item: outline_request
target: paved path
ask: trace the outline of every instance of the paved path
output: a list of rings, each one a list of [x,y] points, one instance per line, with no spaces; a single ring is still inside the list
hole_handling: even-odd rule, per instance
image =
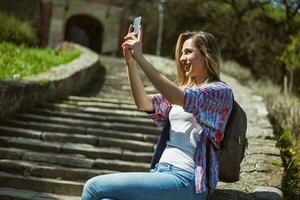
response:
[[[101,57],[101,61],[109,68],[103,83],[93,83],[84,93],[74,96],[68,96],[60,100],[42,103],[23,113],[19,113],[9,118],[4,119],[0,124],[0,200],[11,199],[54,199],[75,200],[79,199],[85,181],[90,178],[99,174],[115,173],[121,171],[148,171],[150,164],[151,156],[160,132],[144,112],[137,111],[132,99],[123,60],[107,57]],[[241,199],[252,200],[265,199],[280,199],[276,194],[270,191],[280,188],[282,174],[281,161],[278,149],[276,149],[271,126],[267,118],[267,111],[261,97],[253,95],[249,89],[242,86],[230,77],[223,76],[224,80],[233,88],[237,100],[247,112],[249,120],[248,129],[249,146],[246,157],[242,165],[241,181],[231,184],[220,183],[217,191],[211,199]],[[149,57],[158,69],[165,71],[170,78],[174,78],[173,70],[174,62],[169,60]],[[150,93],[156,92],[144,77],[146,91]],[[254,189],[262,191],[253,193]]]

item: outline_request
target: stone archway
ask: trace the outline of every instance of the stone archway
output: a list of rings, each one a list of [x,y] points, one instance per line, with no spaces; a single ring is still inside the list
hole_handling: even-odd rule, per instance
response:
[[[118,0],[103,1],[97,0],[41,0],[42,4],[41,6],[42,18],[41,22],[43,31],[44,43],[51,47],[54,47],[65,39],[79,43],[89,47],[99,53],[104,54],[111,54],[113,55],[120,51],[120,44],[122,23],[124,22],[124,13],[123,7],[116,3]],[[80,32],[76,35],[74,34],[76,29]]]
[[[65,33],[64,39],[67,41],[71,41],[82,45],[88,47],[96,52],[100,53],[102,52],[103,36],[103,27],[101,23],[96,19],[90,16],[86,15],[76,15],[69,18],[66,24]]]

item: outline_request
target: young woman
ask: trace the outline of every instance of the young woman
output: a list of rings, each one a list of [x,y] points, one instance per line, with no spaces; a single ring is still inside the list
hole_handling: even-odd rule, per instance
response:
[[[215,152],[223,138],[226,123],[232,108],[233,96],[232,91],[224,82],[220,81],[219,74],[220,51],[215,39],[211,34],[204,32],[185,32],[179,36],[176,47],[176,63],[179,83],[176,85],[161,74],[144,58],[142,51],[142,27],[140,27],[138,36],[133,33],[131,24],[122,46],[133,97],[138,109],[146,111],[158,126],[164,128],[168,123],[167,133],[161,138],[153,158],[151,172],[139,173],[121,173],[98,176],[88,180],[84,187],[82,198],[84,200],[114,199],[121,200],[204,200],[216,186],[218,181],[218,163]],[[139,65],[159,93],[152,95],[147,95],[137,69]]]

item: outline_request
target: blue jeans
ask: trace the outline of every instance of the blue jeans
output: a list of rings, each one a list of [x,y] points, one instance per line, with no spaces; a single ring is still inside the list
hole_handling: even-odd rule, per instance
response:
[[[154,169],[150,170],[150,172],[134,172],[110,174],[97,176],[88,180],[83,187],[82,200],[107,200],[111,199],[116,200],[192,200],[205,200],[207,196],[207,192],[195,194],[195,189],[194,174],[169,164],[165,163],[158,163]]]

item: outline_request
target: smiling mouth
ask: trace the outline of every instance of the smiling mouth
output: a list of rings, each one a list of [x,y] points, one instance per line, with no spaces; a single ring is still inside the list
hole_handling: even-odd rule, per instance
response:
[[[191,64],[186,64],[184,67],[184,69],[186,72],[189,71],[189,70],[191,66]]]

